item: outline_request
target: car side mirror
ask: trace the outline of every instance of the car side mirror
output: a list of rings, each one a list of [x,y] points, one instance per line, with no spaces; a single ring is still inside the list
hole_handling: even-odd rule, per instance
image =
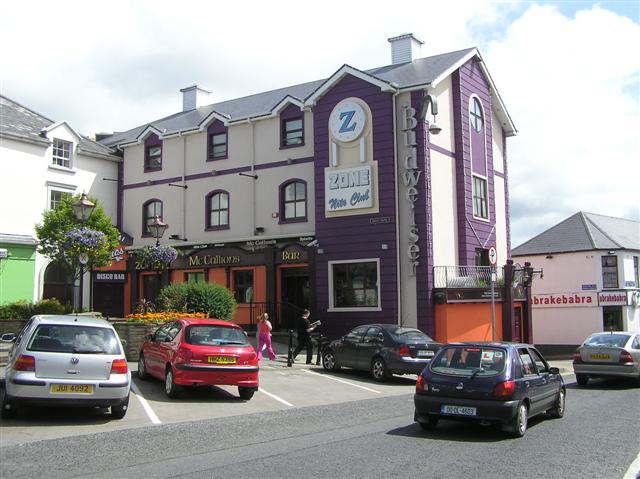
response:
[[[550,374],[555,375],[559,375],[560,373],[560,371],[558,367],[550,367],[548,370]]]

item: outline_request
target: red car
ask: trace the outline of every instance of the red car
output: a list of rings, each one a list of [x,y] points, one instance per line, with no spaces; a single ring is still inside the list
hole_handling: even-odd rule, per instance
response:
[[[238,385],[240,398],[249,400],[258,388],[258,373],[259,369],[257,355],[246,334],[238,325],[223,320],[207,319],[181,318],[165,324],[146,339],[141,348],[138,365],[138,377],[143,380],[151,376],[165,381],[165,392],[168,397],[175,398],[183,386]]]

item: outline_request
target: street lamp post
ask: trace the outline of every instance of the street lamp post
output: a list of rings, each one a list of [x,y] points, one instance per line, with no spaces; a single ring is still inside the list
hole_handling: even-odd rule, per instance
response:
[[[159,216],[154,216],[153,221],[147,226],[152,235],[156,240],[156,247],[160,246],[160,239],[163,236],[169,225],[165,223],[161,220]],[[156,299],[160,291],[161,279],[161,271],[162,270],[158,269],[158,281],[156,295]]]
[[[72,208],[77,219],[83,226],[88,219],[95,208],[95,204],[89,200],[85,192],[83,192],[80,199],[75,203],[72,204]],[[78,258],[80,265],[79,292],[79,308],[82,313],[83,306],[83,286],[84,266],[88,261],[88,257],[86,253],[81,253]]]

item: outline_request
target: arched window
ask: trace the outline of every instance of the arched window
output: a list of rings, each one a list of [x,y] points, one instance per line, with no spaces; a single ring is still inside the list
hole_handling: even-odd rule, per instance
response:
[[[280,188],[280,212],[281,222],[296,221],[307,221],[307,201],[306,182],[296,179],[283,183]]]
[[[217,190],[208,194],[206,198],[206,229],[210,230],[221,229],[225,229],[229,228],[229,193],[221,190]]]
[[[149,226],[153,221],[155,216],[158,216],[161,221],[163,218],[163,206],[162,201],[157,199],[153,199],[144,203],[142,211],[143,215],[142,236],[151,236],[151,231],[149,230]]]
[[[478,98],[473,96],[472,102],[470,106],[470,123],[472,128],[477,132],[481,132],[483,127],[483,112],[482,107]]]

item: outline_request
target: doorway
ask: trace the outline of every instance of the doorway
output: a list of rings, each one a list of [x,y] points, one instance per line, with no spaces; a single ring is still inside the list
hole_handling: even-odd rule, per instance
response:
[[[287,268],[281,268],[281,324],[289,328],[293,326],[304,309],[309,309],[310,303],[310,295],[309,272],[307,267],[289,267]]]
[[[522,312],[523,310],[522,305],[517,304],[514,306],[513,325],[513,332],[514,336],[511,341],[518,342],[523,342],[522,333]]]
[[[107,317],[124,318],[124,283],[110,283],[94,282],[93,289],[93,309],[101,312],[103,316]]]

